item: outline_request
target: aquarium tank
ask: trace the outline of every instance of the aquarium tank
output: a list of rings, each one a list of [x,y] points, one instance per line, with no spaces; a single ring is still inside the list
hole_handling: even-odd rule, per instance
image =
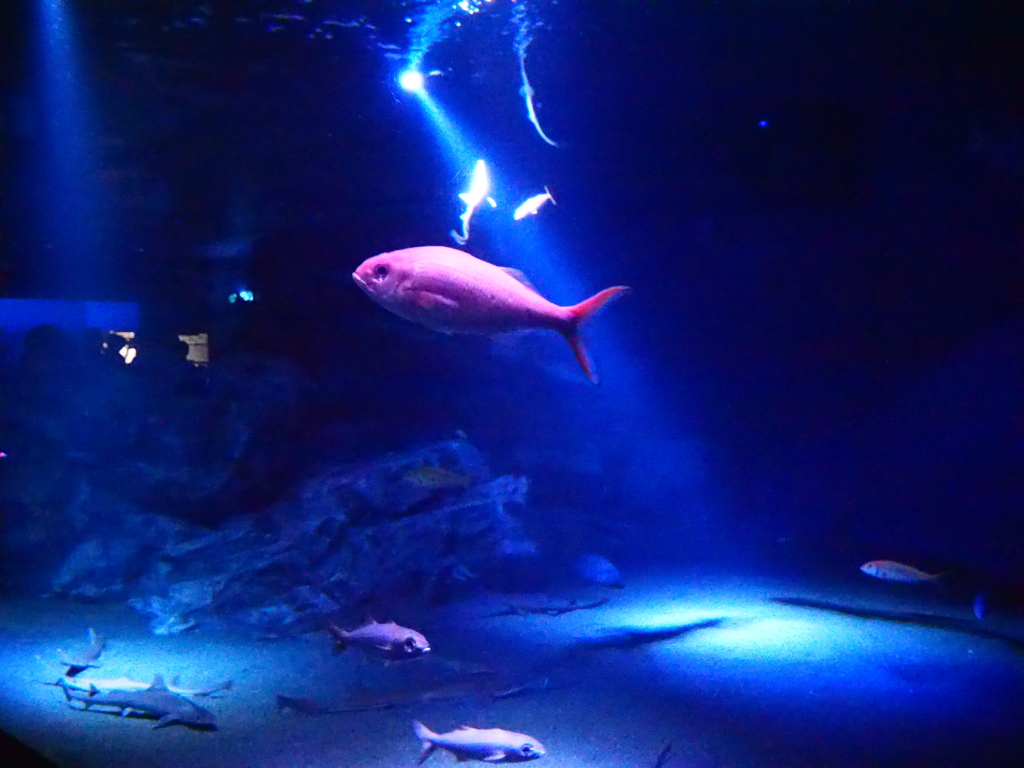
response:
[[[1024,765],[1024,7],[1006,0],[4,0],[0,28],[0,748],[3,768],[379,768],[534,762],[552,768],[996,768]]]

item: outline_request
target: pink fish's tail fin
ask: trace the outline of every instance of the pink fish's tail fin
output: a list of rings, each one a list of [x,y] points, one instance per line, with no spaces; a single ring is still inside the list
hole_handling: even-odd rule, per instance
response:
[[[628,292],[631,288],[624,286],[615,286],[604,290],[576,305],[566,308],[569,315],[569,322],[562,332],[572,349],[579,364],[591,382],[598,385],[599,381],[593,365],[582,342],[579,331],[579,326],[599,311],[608,303],[614,299]]]
[[[437,748],[433,740],[437,735],[420,722],[414,720],[413,723],[414,732],[421,742],[421,753],[416,764],[421,765]]]

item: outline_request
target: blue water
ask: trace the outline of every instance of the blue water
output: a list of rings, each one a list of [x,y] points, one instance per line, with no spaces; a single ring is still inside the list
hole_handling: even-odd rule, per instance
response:
[[[1021,257],[1024,136],[1019,105],[1020,10],[1016,2],[565,3],[554,0],[302,0],[150,3],[23,0],[0,27],[0,662],[0,727],[63,766],[101,768],[393,766],[417,760],[413,718],[441,732],[464,724],[526,732],[548,746],[543,765],[646,768],[994,767],[1021,763],[1024,618]],[[360,290],[351,273],[372,255],[421,246],[451,246],[517,273],[552,303],[570,307],[611,286],[631,287],[580,330],[601,385],[588,381],[564,339],[545,327],[491,337],[441,333],[398,316]],[[224,696],[202,701],[219,719],[212,733],[69,707],[57,686],[59,649],[83,647],[90,627],[108,638],[95,677],[168,678],[192,688],[231,678]],[[353,628],[372,615],[422,630],[434,649],[423,659],[387,666],[354,650],[333,654],[326,624]],[[872,579],[859,566],[883,558],[941,576],[915,585]],[[315,715],[278,707],[277,695],[365,711]]]

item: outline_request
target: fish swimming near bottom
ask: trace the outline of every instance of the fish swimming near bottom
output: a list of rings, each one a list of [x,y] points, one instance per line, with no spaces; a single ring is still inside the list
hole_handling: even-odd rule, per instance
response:
[[[73,677],[88,668],[102,666],[97,661],[105,648],[105,636],[97,634],[93,628],[88,629],[89,646],[73,653],[58,649],[58,657],[61,663],[66,665],[70,668],[66,674],[69,677]]]
[[[329,624],[329,630],[336,640],[338,650],[343,651],[349,646],[356,646],[371,654],[389,661],[398,661],[416,658],[430,652],[430,645],[426,638],[419,632],[399,625],[394,622],[379,623],[371,619],[366,624],[351,631],[345,631],[333,624]]]
[[[352,276],[357,285],[377,303],[398,316],[441,332],[491,336],[504,333],[538,329],[553,330],[563,335],[570,345],[580,366],[594,384],[599,381],[579,334],[580,324],[595,314],[606,304],[629,290],[625,285],[608,288],[576,305],[559,306],[540,295],[521,272],[496,266],[459,250],[443,246],[422,246],[384,253],[368,259],[358,266]]]
[[[500,729],[478,729],[464,726],[444,734],[435,733],[420,722],[414,720],[413,728],[422,745],[422,752],[416,764],[421,764],[438,748],[444,749],[454,755],[458,761],[475,760],[490,762],[524,762],[536,759],[545,755],[547,751],[538,740],[526,735]]]
[[[174,723],[207,728],[216,728],[215,716],[207,710],[193,703],[189,699],[169,691],[160,675],[156,675],[150,687],[141,691],[112,691],[102,692],[94,688],[88,693],[73,688],[62,681],[60,683],[69,702],[76,701],[83,703],[85,709],[95,706],[105,706],[120,710],[121,717],[125,717],[135,712],[157,718],[154,728],[160,728]]]
[[[888,560],[876,560],[864,564],[859,568],[863,573],[882,580],[906,583],[917,583],[937,580],[942,574],[930,574],[908,565]]]
[[[145,690],[151,687],[151,683],[140,682],[127,677],[111,678],[90,678],[86,679],[75,678],[73,682],[64,681],[70,689],[86,692],[97,690],[101,692],[117,690],[122,691],[136,691]],[[199,688],[185,688],[177,685],[175,680],[165,686],[172,693],[188,697],[194,696],[216,698],[232,687],[232,680],[227,679],[211,685]],[[51,685],[61,686],[63,682],[59,682]]]

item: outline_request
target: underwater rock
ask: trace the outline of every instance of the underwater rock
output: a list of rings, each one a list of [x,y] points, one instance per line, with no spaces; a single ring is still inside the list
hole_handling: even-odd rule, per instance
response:
[[[281,637],[323,629],[326,616],[351,613],[355,621],[366,600],[399,597],[438,603],[476,584],[480,574],[492,574],[496,568],[521,569],[524,557],[536,557],[536,547],[506,507],[524,503],[529,484],[525,478],[508,476],[491,479],[479,453],[464,440],[446,442],[345,469],[328,469],[312,475],[288,498],[259,513],[231,518],[214,530],[161,516],[121,510],[109,513],[93,535],[73,548],[54,580],[51,594],[98,599],[124,599],[148,620],[154,634],[173,634],[212,620],[247,625],[259,637]],[[436,488],[422,479],[470,478],[466,486]],[[409,472],[416,472],[417,483],[408,481]]]
[[[219,359],[216,366],[200,369],[181,359],[166,360],[143,343],[138,359],[132,366],[99,364],[100,354],[65,358],[58,365],[21,366],[5,389],[7,415],[17,421],[19,443],[32,448],[21,452],[0,493],[4,506],[21,505],[42,509],[58,519],[73,504],[74,484],[82,478],[92,487],[151,511],[206,520],[219,520],[238,498],[252,493],[254,485],[270,497],[287,489],[301,460],[283,435],[298,420],[295,413],[308,406],[313,386],[299,369],[285,361],[253,355],[235,355]]]

